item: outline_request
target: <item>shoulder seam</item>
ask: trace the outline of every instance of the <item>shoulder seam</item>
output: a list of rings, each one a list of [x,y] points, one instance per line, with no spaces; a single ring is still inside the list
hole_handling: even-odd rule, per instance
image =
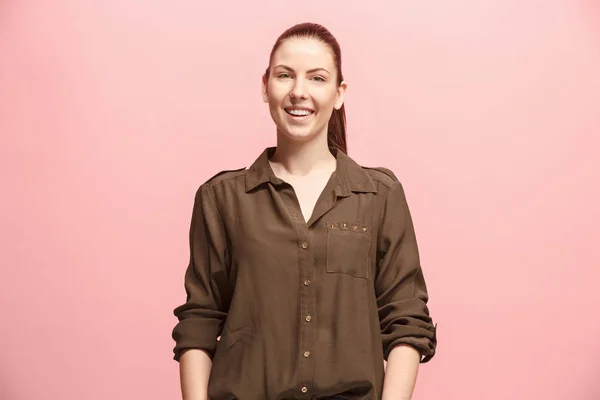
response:
[[[370,169],[374,169],[383,173],[390,177],[392,180],[397,181],[399,181],[398,180],[396,176],[390,169],[383,167],[374,167]]]
[[[384,185],[390,189],[395,183],[400,182],[396,176],[390,169],[383,167],[362,167],[369,170],[373,170],[377,171],[390,179],[386,179],[382,176],[377,176],[377,174],[370,174],[372,179]]]
[[[240,175],[239,172],[246,170],[246,166],[242,168],[230,170],[223,170],[217,173],[210,178],[205,181],[205,184],[209,185],[213,185],[224,181],[233,178],[235,178]],[[226,174],[232,174],[228,176],[222,176]]]

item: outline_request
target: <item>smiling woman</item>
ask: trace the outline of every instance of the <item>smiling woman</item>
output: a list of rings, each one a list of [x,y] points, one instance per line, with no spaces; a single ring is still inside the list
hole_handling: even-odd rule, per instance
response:
[[[266,148],[249,169],[222,172],[202,184],[196,194],[190,231],[190,262],[185,276],[186,302],[174,310],[179,321],[173,330],[174,358],[179,361],[183,399],[240,400],[290,399],[407,400],[412,396],[419,363],[429,361],[436,352],[436,330],[427,308],[428,297],[411,217],[402,185],[389,169],[361,167],[346,154],[344,97],[348,86],[342,75],[340,46],[328,30],[317,24],[300,24],[285,31],[275,43],[262,82],[262,92],[277,130],[277,147]],[[389,361],[384,373],[384,360]]]

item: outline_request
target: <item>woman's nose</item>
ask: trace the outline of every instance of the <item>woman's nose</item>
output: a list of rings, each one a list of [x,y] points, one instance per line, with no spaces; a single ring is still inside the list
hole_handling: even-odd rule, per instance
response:
[[[299,83],[296,83],[292,88],[290,95],[291,98],[306,98],[306,92],[303,84]]]

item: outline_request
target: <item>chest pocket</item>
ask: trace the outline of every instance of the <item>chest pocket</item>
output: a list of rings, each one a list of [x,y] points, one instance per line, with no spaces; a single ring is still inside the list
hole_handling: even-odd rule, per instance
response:
[[[327,264],[326,269],[328,273],[341,273],[350,275],[359,278],[368,278],[369,274],[369,262],[371,242],[371,235],[369,227],[364,224],[352,222],[335,222],[329,221],[327,224]]]

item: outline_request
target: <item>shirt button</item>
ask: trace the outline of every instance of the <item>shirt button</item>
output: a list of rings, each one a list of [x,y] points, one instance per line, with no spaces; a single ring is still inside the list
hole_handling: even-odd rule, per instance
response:
[[[307,393],[308,389],[306,386],[303,386],[301,389],[302,393]]]
[[[310,315],[307,315],[305,318],[306,321],[309,322],[313,319],[312,318]]]
[[[310,284],[310,280],[309,279],[305,279],[304,281],[304,285],[307,286],[311,285]]]
[[[303,242],[301,245],[301,246],[303,249],[307,249],[308,245],[308,244],[307,242]]]
[[[310,356],[310,351],[305,351],[304,353],[304,357],[307,358]]]

